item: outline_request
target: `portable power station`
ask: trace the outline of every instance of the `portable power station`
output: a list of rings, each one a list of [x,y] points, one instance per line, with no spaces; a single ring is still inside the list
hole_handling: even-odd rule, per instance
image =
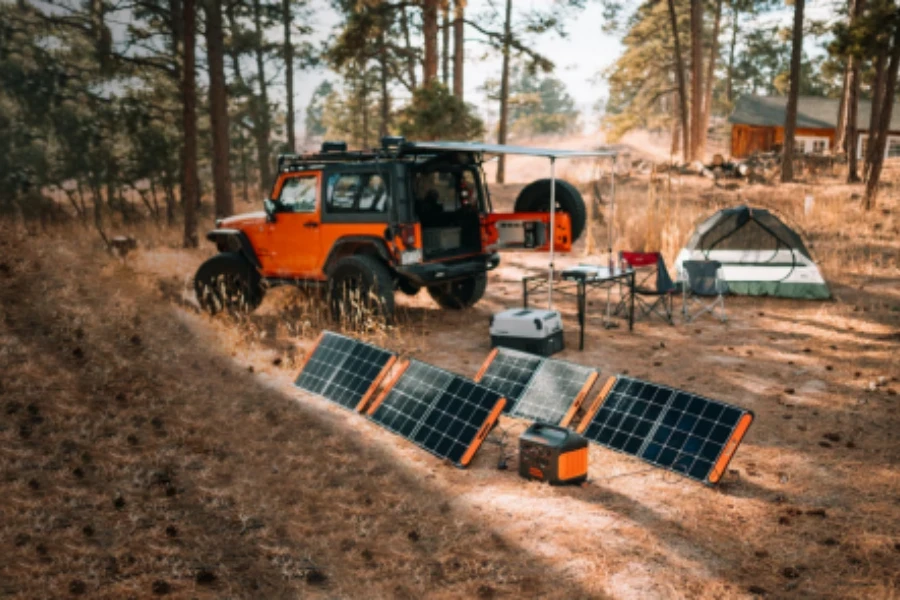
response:
[[[588,443],[586,439],[574,432],[562,427],[541,423],[534,423],[519,437],[519,475],[527,479],[535,479],[548,482],[552,485],[581,483],[586,480],[588,469]]]
[[[490,331],[492,347],[501,346],[543,356],[548,356],[564,350],[564,342],[561,316],[557,311],[533,309],[511,309],[492,315],[490,322]]]

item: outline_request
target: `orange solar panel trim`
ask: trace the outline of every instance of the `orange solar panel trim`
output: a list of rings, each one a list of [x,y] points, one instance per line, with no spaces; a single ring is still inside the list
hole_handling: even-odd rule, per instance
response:
[[[726,469],[737,448],[752,422],[754,417],[752,413],[745,413],[741,418],[736,427],[731,437],[728,441],[719,457],[708,478],[709,483],[715,483],[719,481]]]
[[[461,467],[466,467],[471,460],[499,417],[506,403],[506,399],[501,397],[498,400],[493,409],[461,459],[459,463]]]
[[[606,382],[583,418],[576,431],[580,434],[586,430],[591,421],[606,399],[617,379],[615,376],[611,376]]]
[[[489,354],[474,378],[474,382],[480,382],[483,377],[493,361],[496,357],[499,351],[499,348],[493,348]]]
[[[388,361],[373,381],[369,388],[363,396],[358,404],[355,408],[356,412],[363,412],[366,405],[377,389],[382,380],[383,380],[397,360],[397,356],[391,356]]]
[[[314,353],[324,338],[326,331],[322,331],[318,336],[314,342],[312,347],[305,357],[299,371],[301,374],[311,359]]]
[[[578,410],[581,406],[588,393],[600,375],[594,371],[589,377],[574,400],[568,411],[560,423],[560,426],[567,427],[576,414]]]
[[[384,400],[390,391],[411,363],[407,360],[404,360],[399,366],[395,373],[388,381],[375,401],[371,403],[371,404],[366,412],[366,414],[371,416]]]

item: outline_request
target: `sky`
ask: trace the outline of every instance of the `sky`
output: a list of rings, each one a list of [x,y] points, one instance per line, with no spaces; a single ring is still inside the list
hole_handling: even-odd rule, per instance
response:
[[[533,37],[533,48],[554,62],[556,66],[553,75],[563,81],[582,115],[583,126],[589,130],[597,126],[599,118],[594,107],[598,100],[607,98],[609,88],[601,74],[613,64],[622,51],[619,35],[603,33],[604,22],[602,3],[597,0],[588,0],[585,9],[572,15],[563,22],[567,33],[565,39],[552,33]],[[475,104],[488,123],[495,121],[498,109],[495,102],[488,103],[480,89],[488,79],[499,79],[501,68],[501,55],[477,41],[482,37],[468,26],[466,32],[465,101]],[[338,76],[324,69],[297,73],[297,94],[295,101],[298,107],[299,126],[303,128],[303,114],[314,90],[326,77],[336,83]],[[340,21],[338,15],[325,0],[313,0],[314,13],[311,24],[314,30],[314,43],[320,44],[329,40]],[[844,0],[807,0],[806,21],[817,20],[830,21],[836,17],[836,9]],[[529,10],[545,10],[554,0],[515,0],[513,6],[513,21]],[[473,18],[494,7],[501,10],[504,3],[500,0],[469,0],[466,11],[467,18]],[[758,19],[788,27],[792,24],[793,7],[786,4],[784,8],[769,13]],[[805,50],[809,53],[821,52],[814,41],[807,40]],[[625,0],[625,6],[638,4]]]
[[[534,37],[533,49],[551,59],[555,64],[554,76],[563,81],[583,115],[592,115],[594,103],[601,97],[606,97],[607,85],[603,82],[596,82],[596,75],[614,62],[621,51],[621,45],[616,37],[602,33],[602,8],[599,2],[589,2],[586,8],[565,21],[567,36],[564,40],[554,33]],[[466,27],[465,99],[479,107],[483,116],[490,117],[490,111],[497,112],[496,107],[487,105],[484,94],[478,90],[488,79],[499,79],[502,64],[500,54],[477,42],[480,37],[475,31]],[[297,92],[298,114],[303,115],[314,89],[325,77],[337,82],[337,76],[323,69],[297,74]],[[322,8],[317,8],[313,17],[316,42],[327,40],[339,20],[338,15],[320,0],[313,4],[322,3]],[[512,19],[531,9],[545,9],[551,0],[515,0]],[[490,8],[490,0],[469,0],[467,7],[467,18],[471,18]]]

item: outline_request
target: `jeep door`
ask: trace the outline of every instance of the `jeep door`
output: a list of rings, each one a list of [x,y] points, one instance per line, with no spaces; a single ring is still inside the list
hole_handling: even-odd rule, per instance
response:
[[[325,254],[344,244],[375,244],[386,245],[385,233],[391,221],[392,203],[390,167],[363,164],[359,165],[342,165],[331,168],[324,173],[321,239]]]
[[[321,178],[318,172],[288,173],[282,177],[273,191],[273,200],[276,205],[275,221],[267,224],[265,239],[258,249],[264,273],[271,277],[298,278],[310,278],[316,275],[322,260],[320,221],[320,200]]]

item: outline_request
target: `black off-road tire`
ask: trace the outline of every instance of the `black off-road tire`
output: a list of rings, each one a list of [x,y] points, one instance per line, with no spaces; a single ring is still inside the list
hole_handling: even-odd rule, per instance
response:
[[[387,266],[377,258],[366,255],[353,255],[338,259],[330,270],[328,281],[328,299],[331,316],[335,321],[348,320],[352,326],[369,314],[375,314],[389,322],[393,319],[394,307],[393,279]]]
[[[459,310],[473,306],[483,297],[487,286],[487,274],[483,273],[478,275],[446,283],[427,287],[428,293],[437,304],[445,309]]]
[[[233,314],[246,314],[256,309],[263,300],[264,290],[261,284],[261,277],[257,269],[238,253],[220,253],[205,261],[199,268],[194,279],[195,293],[200,307],[213,316],[224,311]]]
[[[564,180],[556,179],[555,197],[557,210],[568,214],[571,222],[572,244],[580,238],[585,228],[587,219],[587,212],[584,200],[580,192],[571,184]],[[522,189],[516,199],[514,207],[515,212],[549,212],[550,208],[551,179],[540,179],[529,184]]]

